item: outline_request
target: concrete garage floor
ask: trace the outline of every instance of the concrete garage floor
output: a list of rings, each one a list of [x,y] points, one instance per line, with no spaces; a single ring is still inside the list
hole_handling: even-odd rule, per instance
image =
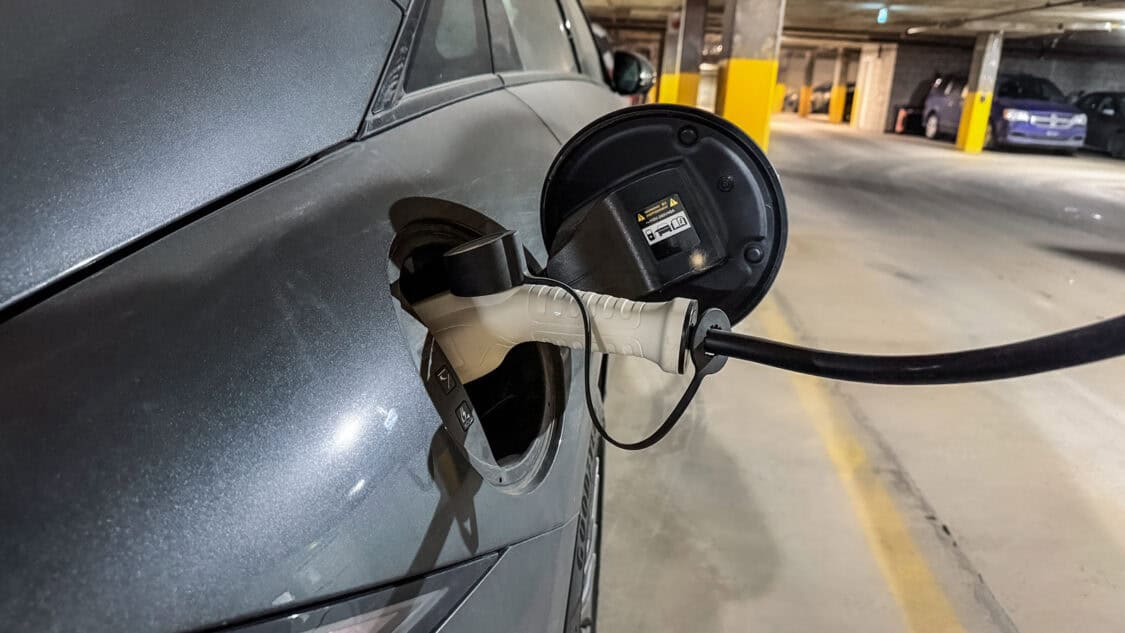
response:
[[[734,362],[707,383],[680,427],[659,446],[637,455],[608,448],[600,623],[602,633],[666,631],[1018,631],[1034,633],[1117,631],[1125,629],[1125,360],[1029,378],[968,386],[887,387],[844,384]],[[775,120],[770,154],[785,185],[790,215],[790,242],[782,272],[766,301],[739,330],[834,349],[880,353],[937,351],[1016,340],[1083,324],[1125,311],[1125,160],[990,152],[972,157],[925,139],[863,135],[845,128],[783,116]],[[607,406],[611,429],[624,438],[638,438],[670,409],[684,383],[628,360],[614,363]]]

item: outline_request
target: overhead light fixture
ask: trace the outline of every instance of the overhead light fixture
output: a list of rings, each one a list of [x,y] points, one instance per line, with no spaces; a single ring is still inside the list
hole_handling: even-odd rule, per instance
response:
[[[889,11],[888,7],[884,6],[879,8],[876,18],[877,24],[883,24],[887,23],[889,15]]]

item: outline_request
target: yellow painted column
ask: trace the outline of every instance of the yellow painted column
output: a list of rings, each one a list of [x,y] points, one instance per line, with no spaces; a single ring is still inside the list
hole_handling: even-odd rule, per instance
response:
[[[829,95],[828,114],[829,122],[838,124],[844,122],[846,111],[847,89],[847,80],[849,64],[849,50],[841,46],[836,52],[836,57],[833,72],[833,78]]]
[[[808,117],[811,111],[811,104],[812,86],[808,85],[804,85],[799,89],[798,104],[798,115],[802,117]]]
[[[675,103],[676,91],[678,84],[678,57],[680,20],[678,14],[672,13],[666,17],[666,27],[661,48],[660,61],[655,87],[656,91],[655,102],[660,103]]]
[[[983,33],[978,36],[975,44],[957,133],[956,148],[969,153],[980,153],[984,147],[992,105],[993,92],[1000,62],[1003,43],[1003,33]]]
[[[768,149],[769,139],[769,124],[774,102],[773,95],[777,82],[778,64],[777,59],[746,59],[733,58],[721,60],[719,67],[716,112],[742,129],[764,150]]]
[[[797,112],[800,117],[808,117],[811,111],[811,97],[813,88],[812,85],[814,80],[817,51],[813,50],[806,52],[805,61],[803,72],[803,83],[798,92],[798,101]]]
[[[775,84],[773,96],[773,113],[780,113],[784,109],[784,105],[787,89],[786,84],[778,82],[780,83]]]
[[[966,96],[959,125],[956,143],[957,148],[970,153],[978,153],[982,151],[988,126],[992,103],[992,92],[970,92]]]
[[[719,65],[715,111],[745,132],[764,151],[768,150],[770,137],[770,121],[779,94],[785,94],[778,87],[779,56],[785,0],[725,0],[723,19],[722,50],[724,56]]]
[[[834,85],[831,90],[830,96],[828,116],[831,123],[842,123],[844,119],[845,108],[847,89],[846,85]]]
[[[679,80],[677,73],[669,73],[665,74],[661,74],[658,80],[659,84],[658,97],[659,103],[676,103],[676,97]]]
[[[859,83],[858,81],[853,93],[853,101],[849,118],[849,123],[851,127],[858,128],[860,100],[860,94]]]
[[[662,74],[659,95],[660,102],[690,106],[696,106],[700,79],[699,71],[704,43],[707,5],[707,0],[683,0],[680,12],[669,16],[665,36],[665,55],[662,61]]]
[[[660,103],[666,103],[695,106],[697,101],[699,81],[699,73],[672,73],[660,78]]]

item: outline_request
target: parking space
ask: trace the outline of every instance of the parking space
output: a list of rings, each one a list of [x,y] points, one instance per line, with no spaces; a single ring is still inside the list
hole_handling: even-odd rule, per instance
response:
[[[1125,461],[1125,378],[1118,364],[1102,364],[1017,381],[921,388],[862,386],[808,378],[750,365],[731,367],[706,384],[690,418],[665,443],[646,453],[609,453],[600,615],[603,631],[697,630],[842,631],[1111,631],[1125,622]],[[830,349],[883,353],[932,352],[1021,339],[1115,316],[1125,295],[1125,163],[1089,152],[1074,157],[1022,152],[959,153],[953,143],[862,131],[788,114],[773,117],[770,154],[787,192],[791,236],[785,262],[768,300],[738,328],[742,331]],[[671,406],[681,386],[640,363],[616,362],[607,412],[618,434],[634,438]]]

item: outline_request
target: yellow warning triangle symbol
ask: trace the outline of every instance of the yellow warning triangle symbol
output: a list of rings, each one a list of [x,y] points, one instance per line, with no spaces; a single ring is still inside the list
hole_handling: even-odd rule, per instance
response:
[[[638,213],[637,216],[637,220],[638,222],[642,222],[645,220],[645,216],[642,214]]]
[[[678,205],[677,201],[673,198],[670,202],[670,207],[674,207]]]

